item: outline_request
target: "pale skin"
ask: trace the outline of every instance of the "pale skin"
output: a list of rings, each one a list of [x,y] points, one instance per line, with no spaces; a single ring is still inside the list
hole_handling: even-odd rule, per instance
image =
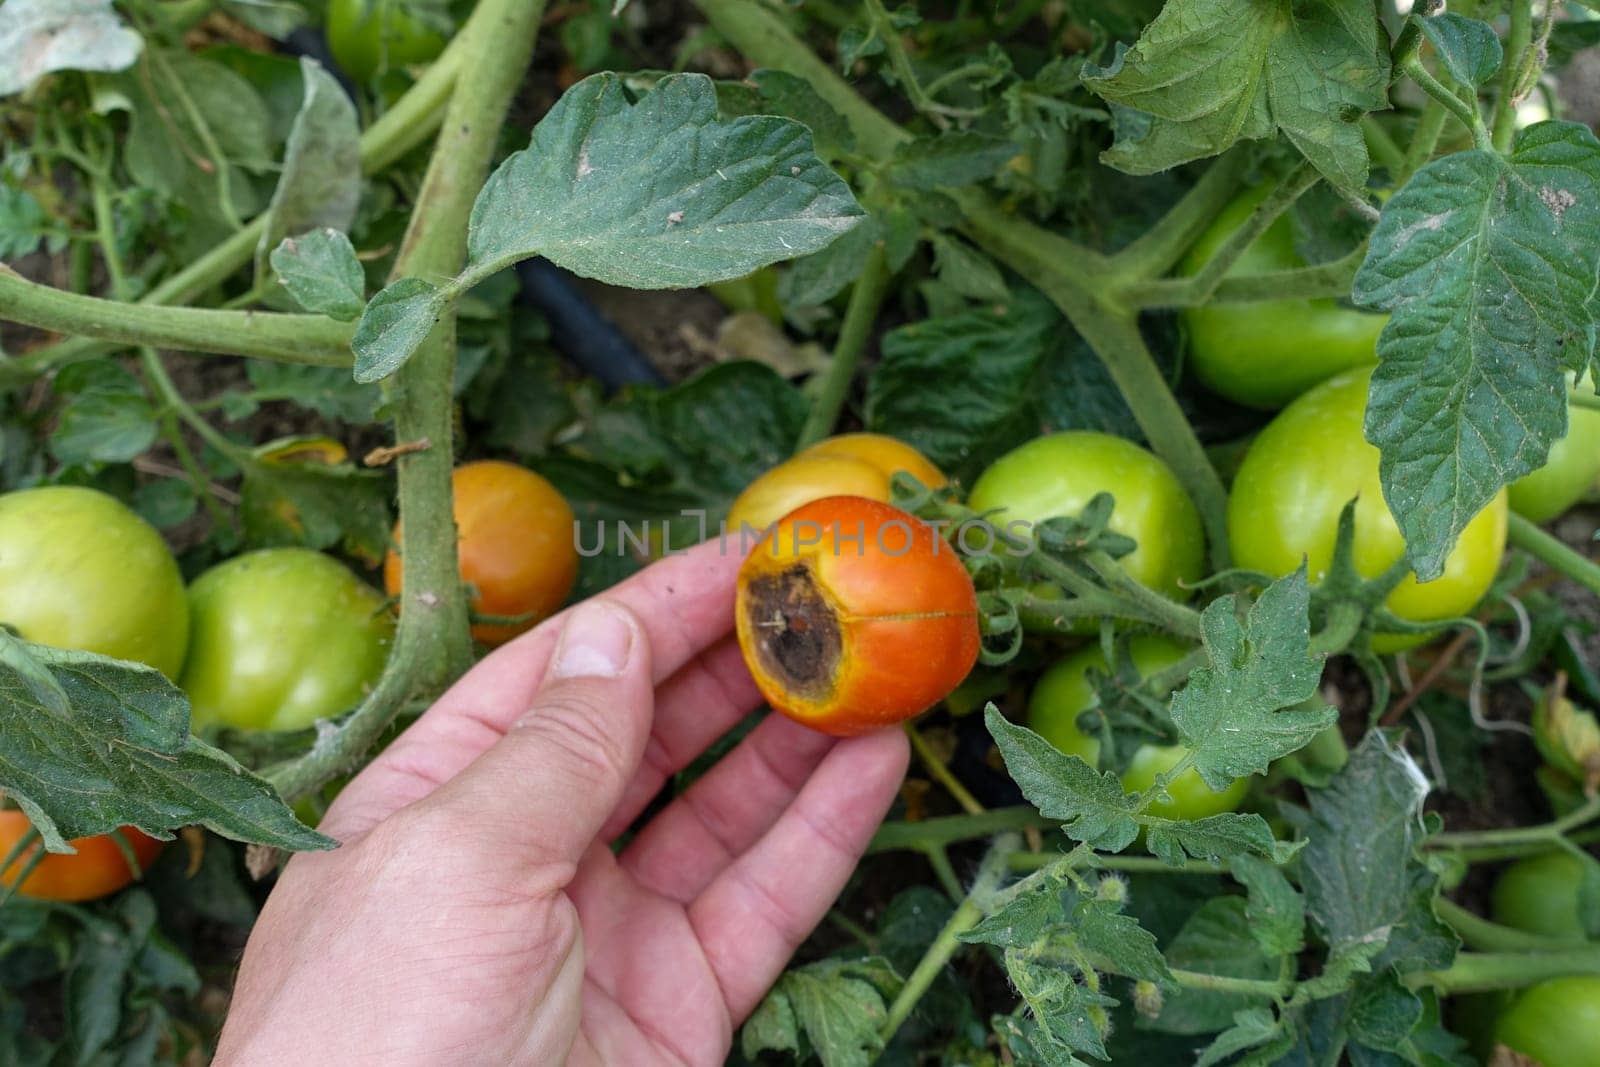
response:
[[[906,740],[898,729],[840,741],[772,715],[617,853],[609,846],[668,780],[760,702],[731,633],[736,558],[712,544],[661,562],[599,597],[568,610],[485,658],[344,789],[320,828],[343,846],[291,859],[269,898],[247,947],[216,1063],[316,1063],[721,1064],[735,1032],[839,893],[897,792],[907,761]]]

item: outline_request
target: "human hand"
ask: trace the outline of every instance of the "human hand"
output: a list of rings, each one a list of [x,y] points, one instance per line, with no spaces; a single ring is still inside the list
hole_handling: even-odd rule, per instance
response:
[[[608,846],[669,779],[760,702],[731,633],[737,559],[711,543],[663,561],[602,595],[560,614],[481,661],[343,790],[320,828],[344,844],[333,852],[299,854],[289,862],[249,938],[217,1063],[340,1063],[721,1064],[738,1023],[750,1013],[841,889],[896,793],[907,762],[906,739],[898,729],[840,741],[771,715],[710,771],[655,818],[618,856]]]

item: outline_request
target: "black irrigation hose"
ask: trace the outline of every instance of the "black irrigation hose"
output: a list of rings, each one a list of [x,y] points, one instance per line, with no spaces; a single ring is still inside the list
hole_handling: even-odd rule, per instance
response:
[[[516,268],[522,303],[539,311],[549,321],[553,344],[579,371],[599,381],[608,391],[639,383],[663,387],[667,379],[637,347],[583,295],[572,274],[540,258],[521,262]],[[353,98],[356,93],[355,86],[336,64],[320,31],[303,28],[293,31],[283,44],[285,53],[314,58],[332,73]]]

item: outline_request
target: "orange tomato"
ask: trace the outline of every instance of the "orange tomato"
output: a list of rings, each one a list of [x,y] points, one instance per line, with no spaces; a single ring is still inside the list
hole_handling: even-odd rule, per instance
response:
[[[132,882],[134,877],[123,851],[109,834],[70,840],[76,854],[46,853],[17,891],[26,896],[68,902],[88,901],[114,893]],[[22,838],[32,831],[32,825],[21,810],[0,810],[0,857],[7,856]],[[119,830],[136,858],[141,874],[155,859],[166,844],[129,827]],[[36,842],[0,874],[0,882],[9,888],[43,846]]]
[[[454,516],[458,529],[458,549],[462,579],[474,589],[473,611],[482,615],[522,617],[516,624],[478,623],[471,628],[474,638],[487,645],[498,645],[533,627],[561,606],[576,582],[578,559],[574,538],[574,512],[550,482],[528,469],[503,461],[480,461],[463,465],[453,472]],[[401,528],[395,525],[394,545],[384,561],[385,586],[391,595],[399,595],[402,585]]]
[[[975,589],[955,549],[914,516],[872,499],[836,495],[808,503],[784,516],[743,562],[737,581],[736,624],[741,652],[762,694],[773,708],[806,725],[836,736],[856,735],[911,718],[944,698],[964,679],[977,659],[980,637]]]
[[[857,496],[888,503],[891,496],[891,477],[898,471],[906,471],[931,488],[942,486],[947,480],[942,472],[913,447],[889,436],[870,433],[851,433],[828,438],[800,452],[752,481],[730,507],[726,528],[730,535],[737,535],[744,525],[761,532],[795,508],[822,497],[842,495]]]

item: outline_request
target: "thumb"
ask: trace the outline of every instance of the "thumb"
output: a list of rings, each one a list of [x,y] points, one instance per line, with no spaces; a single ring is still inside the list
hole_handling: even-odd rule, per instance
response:
[[[640,762],[650,732],[653,710],[650,650],[641,623],[629,609],[616,600],[597,597],[570,610],[542,682],[528,711],[493,745],[429,800],[491,831],[497,848],[506,848],[512,861],[536,867],[552,863],[577,863],[621,799]]]

